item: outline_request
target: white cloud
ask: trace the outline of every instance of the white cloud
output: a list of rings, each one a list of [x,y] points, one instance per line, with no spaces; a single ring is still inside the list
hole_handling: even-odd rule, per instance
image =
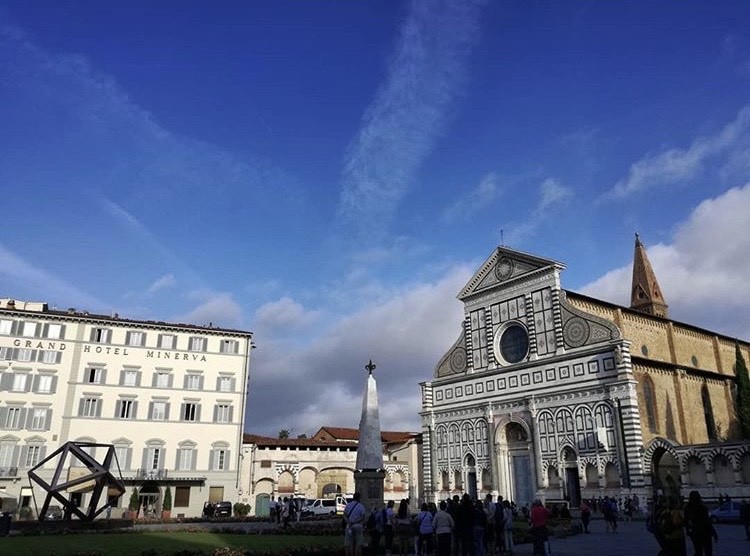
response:
[[[253,352],[252,380],[248,403],[249,413],[246,427],[248,431],[273,434],[280,428],[291,428],[297,433],[313,431],[323,424],[357,426],[361,409],[361,397],[366,373],[364,366],[370,358],[378,365],[375,375],[378,382],[381,422],[384,429],[419,430],[420,391],[418,382],[431,379],[437,361],[459,336],[464,311],[455,297],[471,276],[471,269],[461,266],[452,268],[437,282],[411,284],[387,299],[336,319],[311,343],[303,347],[295,347],[277,337],[255,336],[259,348]],[[261,422],[268,430],[256,431]]]
[[[526,238],[534,233],[539,226],[543,223],[556,208],[570,198],[573,194],[573,190],[561,184],[559,180],[555,178],[547,178],[540,184],[539,191],[539,199],[537,205],[531,212],[526,220],[510,228],[506,244],[518,245]]]
[[[400,200],[411,185],[416,171],[432,149],[445,124],[447,109],[458,93],[464,80],[466,60],[471,47],[479,35],[478,21],[483,0],[431,0],[411,2],[409,14],[402,27],[386,79],[377,92],[375,98],[365,111],[360,130],[348,149],[342,174],[343,187],[339,207],[339,218],[370,238],[379,238],[387,228]]]
[[[730,189],[717,197],[703,201],[676,230],[671,243],[648,246],[648,255],[666,300],[669,305],[670,316],[674,319],[733,336],[750,338],[750,324],[747,319],[750,312],[750,269],[750,235],[746,216],[750,213],[750,183],[744,186]],[[632,264],[611,271],[581,289],[582,293],[629,306]]]
[[[171,320],[178,322],[191,323],[199,325],[211,325],[217,327],[231,328],[241,326],[243,319],[243,311],[240,305],[233,299],[232,294],[223,292],[211,293],[202,292],[196,293],[192,296],[200,299],[199,305],[184,315],[178,316]]]
[[[297,329],[308,325],[316,320],[320,314],[319,311],[306,311],[303,306],[292,299],[285,296],[278,300],[264,304],[255,311],[256,326],[256,330],[266,330],[264,331]]]
[[[53,274],[32,264],[0,244],[0,277],[3,277],[3,287],[16,292],[30,292],[35,291],[44,292],[45,299],[31,299],[27,301],[38,301],[49,302],[50,306],[59,306],[64,307],[75,306],[80,309],[99,310],[110,310],[108,305]]]
[[[609,194],[618,197],[624,197],[641,190],[693,179],[702,172],[707,161],[712,157],[729,152],[730,156],[732,151],[737,148],[745,148],[748,143],[747,133],[750,122],[750,107],[744,107],[738,114],[735,120],[727,124],[716,134],[695,139],[687,149],[671,148],[659,153],[649,154],[631,165],[628,176],[617,183]]]
[[[486,207],[499,197],[502,191],[499,184],[499,178],[494,172],[490,172],[482,178],[476,188],[471,191],[465,196],[446,209],[443,214],[443,220],[446,222],[452,222],[465,220],[478,211]]]
[[[160,277],[151,284],[147,290],[148,294],[152,294],[162,289],[171,287],[176,284],[176,280],[173,274],[169,273]]]

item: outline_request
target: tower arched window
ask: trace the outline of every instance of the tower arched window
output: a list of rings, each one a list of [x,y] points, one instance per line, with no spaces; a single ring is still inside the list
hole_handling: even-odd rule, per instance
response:
[[[646,411],[646,415],[649,431],[652,433],[657,433],[657,418],[655,392],[653,382],[650,377],[646,376],[643,383],[643,388],[644,402]]]
[[[709,441],[713,441],[717,440],[717,432],[709,392],[706,384],[704,384],[701,393],[705,422],[706,424],[707,434]]]

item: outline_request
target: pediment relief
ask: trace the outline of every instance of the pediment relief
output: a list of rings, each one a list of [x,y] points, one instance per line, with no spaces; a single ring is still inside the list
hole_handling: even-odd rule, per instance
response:
[[[490,256],[461,291],[457,298],[462,300],[473,295],[503,284],[515,281],[520,278],[547,268],[552,269],[562,269],[563,265],[554,261],[537,257],[501,247],[496,249],[494,253]]]
[[[462,329],[460,336],[453,345],[437,364],[434,375],[437,378],[464,373],[468,370],[468,357],[465,344],[465,335]]]
[[[568,303],[565,291],[560,291],[560,299],[564,344],[566,349],[571,349],[619,339],[623,336],[615,324],[603,318],[592,315],[573,307]]]

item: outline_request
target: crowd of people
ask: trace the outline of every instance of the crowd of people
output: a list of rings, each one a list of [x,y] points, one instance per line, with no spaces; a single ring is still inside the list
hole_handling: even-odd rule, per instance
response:
[[[288,528],[291,521],[299,521],[301,513],[301,505],[299,500],[292,497],[280,497],[275,500],[272,497],[269,503],[269,518],[272,523],[282,524],[285,529]]]
[[[513,553],[513,521],[518,511],[512,503],[499,496],[496,501],[490,493],[482,500],[474,500],[467,494],[442,501],[437,505],[433,503],[423,503],[416,514],[412,513],[409,499],[401,500],[397,508],[394,501],[388,501],[385,507],[374,507],[366,517],[364,507],[359,500],[359,495],[355,492],[355,498],[348,504],[344,513],[345,529],[345,544],[347,555],[358,556],[361,552],[365,535],[369,536],[368,554],[404,555],[411,554],[431,556],[496,556]],[[524,515],[531,518],[533,528],[535,519],[543,519],[542,527],[546,525],[547,514],[535,516],[533,507],[530,513],[526,508]]]

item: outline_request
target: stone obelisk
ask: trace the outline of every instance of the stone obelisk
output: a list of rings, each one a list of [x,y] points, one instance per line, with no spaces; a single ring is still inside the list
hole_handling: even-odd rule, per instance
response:
[[[354,476],[356,490],[361,496],[360,501],[365,507],[369,513],[374,507],[382,508],[384,501],[384,486],[385,472],[383,468],[383,455],[376,382],[372,372],[376,367],[371,359],[366,367],[368,375],[363,396],[362,412],[359,427],[359,438]]]

